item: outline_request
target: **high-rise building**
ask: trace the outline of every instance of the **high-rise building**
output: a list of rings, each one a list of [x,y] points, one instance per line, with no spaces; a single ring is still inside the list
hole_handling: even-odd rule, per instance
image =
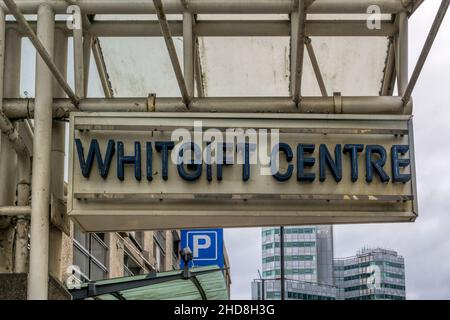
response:
[[[338,259],[333,258],[333,226],[304,226],[302,227],[285,227],[284,231],[285,289],[285,299],[314,300],[327,300],[331,299],[348,300],[380,299],[395,300],[405,300],[405,287],[404,258],[400,256],[394,251],[382,249],[362,249],[353,257]],[[262,271],[261,279],[255,279],[252,283],[252,299],[258,300],[269,299],[281,299],[280,238],[280,228],[263,228],[262,233]]]
[[[405,300],[406,295],[405,286],[405,269],[404,258],[394,251],[378,248],[376,249],[364,249],[357,253],[356,256],[334,260],[334,265],[335,283],[338,288],[337,295],[337,299],[354,300]]]
[[[300,227],[284,227],[284,235],[285,287],[285,299],[335,299],[336,293],[333,277],[333,231],[332,226],[304,226]],[[252,285],[252,299],[281,299],[280,268],[280,228],[263,228],[262,233],[262,279],[255,280]]]

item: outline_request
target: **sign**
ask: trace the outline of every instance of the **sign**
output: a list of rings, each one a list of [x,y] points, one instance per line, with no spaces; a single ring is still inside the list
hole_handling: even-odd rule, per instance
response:
[[[71,113],[68,212],[87,231],[137,230],[230,227],[317,224],[361,223],[414,221],[417,215],[417,205],[411,116],[275,114],[238,114],[192,113]]]
[[[216,265],[223,268],[224,264],[223,247],[223,229],[203,229],[201,230],[181,230],[181,249],[189,247],[192,253],[193,257],[192,261],[189,263],[189,267],[209,266]],[[184,262],[180,261],[181,268],[184,268]]]

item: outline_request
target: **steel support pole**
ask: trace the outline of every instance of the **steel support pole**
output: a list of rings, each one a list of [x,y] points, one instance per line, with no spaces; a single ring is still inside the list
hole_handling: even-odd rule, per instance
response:
[[[398,92],[400,96],[403,96],[406,90],[409,75],[408,74],[408,16],[406,11],[401,11],[398,16],[399,30],[397,41],[397,76]]]
[[[11,217],[24,216],[29,216],[31,213],[31,207],[27,206],[1,206],[0,209],[0,215],[5,216]]]
[[[204,84],[203,79],[203,74],[201,62],[201,57],[200,52],[199,41],[198,37],[195,37],[195,77],[197,92],[198,97],[200,98],[205,96]]]
[[[325,84],[320,69],[310,38],[306,38],[305,41],[306,46],[311,62],[317,81],[322,95],[322,97],[328,97],[328,96]]]
[[[97,69],[102,87],[106,98],[112,98],[113,96],[113,92],[107,71],[106,64],[105,64],[99,40],[96,36],[93,39],[92,46],[92,50]]]
[[[303,68],[304,47],[305,29],[305,21],[306,17],[305,4],[304,0],[299,0],[298,12],[291,14],[294,16],[298,16],[291,22],[292,24],[291,45],[295,47],[294,51],[295,55],[291,56],[291,65],[293,62],[292,71],[294,72],[292,77],[291,75],[292,87],[292,94],[294,102],[299,103],[301,96],[301,87]],[[292,38],[292,34],[296,34],[296,37]]]
[[[178,84],[184,104],[188,107],[191,99],[188,90],[179,62],[175,47],[170,31],[169,27],[164,10],[161,0],[153,0],[154,5],[156,10],[161,29],[172,65]]]
[[[284,249],[284,228],[282,225],[280,228],[280,276],[281,296],[281,300],[285,300],[285,268]]]
[[[52,126],[52,130],[51,167],[52,169],[50,191],[51,189],[51,197],[61,201],[64,199],[64,177],[65,137],[66,123],[60,120],[54,120]],[[61,279],[61,261],[63,236],[62,231],[52,224],[50,226],[49,261],[49,274],[57,279]],[[57,29],[55,33],[54,52],[59,54],[55,55],[54,61],[64,78],[67,78],[67,63],[68,41],[67,37],[62,31]],[[65,93],[54,79],[53,84],[53,96],[56,98],[66,98]],[[84,83],[82,82],[76,89],[76,94],[82,97],[82,92],[78,91]],[[79,68],[77,72],[83,72]]]
[[[294,94],[295,81],[296,65],[296,61],[295,57],[297,56],[298,40],[298,34],[296,31],[298,28],[299,21],[298,17],[300,17],[295,13],[291,13],[290,18],[290,74],[290,93],[292,97]]]
[[[15,243],[14,266],[14,273],[27,273],[28,269],[29,251],[28,252],[29,236],[29,216],[24,214],[17,217],[16,228]],[[23,207],[28,207],[30,203],[31,177],[31,161],[30,156],[27,151],[26,153],[19,153],[18,170],[17,201],[17,205]]]
[[[12,145],[6,134],[0,133],[0,206],[14,206],[15,196],[16,169],[17,163],[17,157]],[[10,81],[14,82],[18,79],[17,75],[10,79],[11,74],[9,72],[13,66],[8,66],[8,61],[5,61],[5,44],[7,39],[11,47],[6,46],[6,52],[8,59],[11,59],[11,54],[15,54],[18,52],[11,52],[18,47],[11,45],[11,37],[5,33],[5,15],[3,10],[0,10],[0,112],[3,112],[3,95],[8,93],[6,87],[11,86]],[[9,273],[13,271],[13,259],[14,228],[10,217],[5,217],[0,214],[0,273]]]
[[[194,79],[195,47],[193,29],[193,15],[188,11],[183,12],[183,52],[184,64],[183,62],[184,70],[184,77],[186,85],[187,92],[189,96],[189,101],[194,95],[194,85],[195,81]]]
[[[395,84],[395,77],[396,73],[395,62],[395,55],[394,42],[391,38],[389,45],[388,53],[385,65],[384,73],[380,93],[381,96],[389,96],[393,95],[393,92]]]
[[[11,154],[17,154],[18,161],[17,162],[18,182],[16,187],[15,171],[13,171],[14,175],[12,181],[14,184],[12,191],[17,191],[17,206],[29,206],[31,168],[30,155],[26,145],[19,133],[18,129],[13,125],[0,109],[0,128],[4,138],[8,139],[11,145],[14,150],[10,150]],[[17,215],[15,226],[11,225],[8,228],[15,228],[15,233],[9,229],[2,233],[2,241],[5,234],[9,236],[13,234],[13,241],[8,241],[8,243],[1,245],[2,252],[8,256],[3,257],[3,261],[13,261],[13,269],[6,271],[13,271],[16,273],[27,273],[28,251],[28,219],[22,215]],[[6,143],[6,139],[4,139],[3,143]],[[12,246],[14,250],[9,249]],[[8,248],[7,251],[3,249]]]
[[[28,281],[28,299],[35,300],[48,299],[48,281],[49,267],[48,269],[49,255],[48,251],[49,245],[49,208],[50,192],[51,158],[52,116],[52,111],[50,107],[53,99],[52,92],[52,83],[53,77],[44,60],[37,53],[36,60],[36,77],[35,126],[33,144],[36,148],[33,148],[32,204],[31,225],[30,271]],[[37,35],[45,50],[52,58],[54,43],[54,14],[52,8],[48,5],[44,4],[39,7],[37,18],[38,20],[37,31]]]
[[[290,21],[284,20],[200,20],[195,23],[194,32],[199,37],[271,37],[283,37],[290,36],[291,32],[290,27]],[[381,37],[393,36],[398,33],[398,27],[393,22],[382,20],[380,29],[371,30],[367,28],[367,20],[307,20],[305,28],[305,36],[314,37],[339,37],[348,36]],[[150,20],[98,20],[91,23],[91,28],[85,28],[86,32],[98,37],[162,37],[161,29],[158,21]],[[172,37],[179,37],[183,35],[182,21],[178,20],[170,20],[168,23]],[[71,32],[63,22],[56,22],[58,28],[65,29],[69,35]],[[15,22],[7,22],[7,27],[14,28],[19,28]],[[36,26],[34,22],[29,22],[32,27]]]
[[[83,34],[82,19],[81,14],[78,13],[76,18],[79,23],[79,27],[73,29],[73,40],[74,68],[75,90],[75,95],[80,98],[84,98],[85,94],[84,67],[84,57]],[[59,67],[58,69],[60,72],[62,77],[64,78],[64,72]],[[56,68],[58,66],[55,60],[55,62]],[[67,79],[64,80],[67,81]]]
[[[225,1],[221,0],[189,0],[189,7],[192,13],[211,14],[288,14],[292,12],[294,5],[292,0],[229,0]],[[395,13],[405,9],[410,2],[409,1],[389,0],[317,0],[311,4],[309,8],[310,12],[315,14],[338,13],[353,13],[360,14],[365,12],[370,5],[377,5],[384,14]],[[101,0],[77,0],[77,4],[85,14],[143,14],[141,13],[155,14],[155,8],[151,5],[151,1],[135,0],[113,0],[109,1]],[[16,0],[19,7],[25,14],[35,14],[39,5],[45,3],[51,3],[56,13],[61,14],[66,14],[67,5],[67,1],[48,0],[34,1],[26,0]],[[164,0],[167,14],[180,14],[185,10],[181,0]],[[7,9],[0,1],[0,7]]]
[[[85,34],[83,42],[83,46],[84,76],[84,97],[88,97],[88,90],[89,80],[90,70],[91,54],[93,41],[93,37],[92,34]]]
[[[336,113],[349,114],[403,114],[404,109],[402,97],[392,96],[341,96],[342,106],[337,106],[334,97],[303,97],[298,107],[290,97],[215,97],[193,98],[190,107],[189,111],[198,112],[250,113],[259,112],[316,113],[332,114]],[[153,101],[147,97],[138,97],[134,98],[90,98],[81,100],[77,110],[68,99],[54,99],[52,106],[54,119],[67,119],[72,111],[99,112],[105,111],[110,112],[184,112],[188,111],[181,98],[157,98]],[[15,120],[35,116],[35,101],[31,99],[5,99],[4,104],[4,112],[8,118]]]
[[[447,11],[450,4],[450,0],[443,0],[439,8],[422,50],[410,80],[404,93],[403,100],[405,104],[409,102],[411,98],[412,92],[416,84],[425,63],[432,46],[445,16]]]

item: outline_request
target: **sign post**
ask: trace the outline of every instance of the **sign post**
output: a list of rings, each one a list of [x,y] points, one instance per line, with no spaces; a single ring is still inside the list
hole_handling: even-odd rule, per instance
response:
[[[68,212],[87,231],[137,230],[260,226],[390,222],[403,222],[414,221],[417,215],[417,206],[411,116],[260,114],[257,118],[252,114],[170,113],[130,114],[102,113],[73,113],[71,117]]]
[[[191,250],[193,257],[189,264],[189,268],[195,267],[215,265],[224,268],[223,243],[223,229],[203,229],[201,230],[181,230],[181,248],[183,249],[187,247]],[[185,268],[182,260],[180,264],[181,269]]]

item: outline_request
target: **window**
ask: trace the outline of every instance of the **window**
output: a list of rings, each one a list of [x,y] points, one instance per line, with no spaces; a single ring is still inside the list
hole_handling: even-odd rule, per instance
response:
[[[83,274],[82,281],[91,280],[91,281],[105,279],[107,276],[108,270],[106,266],[107,264],[107,255],[108,247],[105,242],[105,233],[84,233],[78,225],[74,225],[74,243],[73,241],[74,251],[73,264],[79,267],[82,274]]]
[[[142,250],[144,247],[144,234],[145,236],[144,232],[140,231],[141,232],[134,232],[134,238],[137,243],[140,247],[141,248],[138,248]]]
[[[157,271],[165,271],[165,240],[165,235],[164,231],[155,231],[154,233],[153,250],[156,267]]]
[[[173,230],[172,233],[172,244],[173,242],[172,251],[172,267],[174,270],[179,269],[179,259],[180,255],[179,253],[180,241],[181,243],[180,238],[178,232],[175,230]]]
[[[316,244],[315,241],[292,241],[294,242],[289,241],[285,241],[284,244],[285,248],[289,248],[308,247],[315,247]],[[275,248],[279,248],[280,247],[280,243],[278,242],[272,243],[274,242],[270,243],[264,244],[262,246],[263,250],[271,249],[275,247]]]
[[[288,255],[286,256],[285,257],[285,261],[311,261],[315,260],[315,256],[313,255]],[[274,256],[271,256],[263,258],[263,263],[268,263],[276,261],[280,261],[280,256],[278,255]]]
[[[315,233],[315,228],[311,228],[310,227],[306,228],[286,228],[284,231],[285,234],[311,234]],[[262,230],[262,236],[265,237],[263,236],[279,235],[280,233],[279,227],[275,229]]]
[[[129,254],[125,252],[124,255],[124,276],[129,276],[138,275],[143,273],[143,269],[142,268],[138,263],[138,262],[133,259]]]

